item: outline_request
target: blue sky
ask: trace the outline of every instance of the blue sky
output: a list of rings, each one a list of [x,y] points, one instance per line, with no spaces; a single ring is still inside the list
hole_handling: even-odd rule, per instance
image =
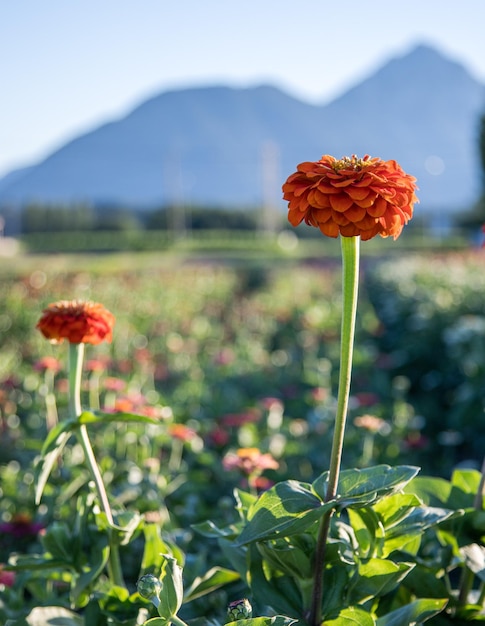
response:
[[[302,2],[294,0],[115,0],[3,0],[0,5],[0,176],[15,168],[36,162],[70,139],[105,122],[122,116],[146,98],[165,90],[195,85],[223,84],[241,86],[270,83],[301,99],[322,104],[370,74],[392,57],[403,54],[419,43],[429,43],[449,57],[463,63],[473,76],[485,83],[485,0],[407,0],[403,3],[384,0],[306,0]]]

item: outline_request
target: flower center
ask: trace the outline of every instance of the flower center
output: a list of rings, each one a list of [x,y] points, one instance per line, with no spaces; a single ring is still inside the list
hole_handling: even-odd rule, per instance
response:
[[[370,164],[370,158],[367,154],[364,158],[358,158],[355,154],[350,157],[343,157],[339,160],[337,160],[331,165],[335,172],[338,172],[343,169],[351,169],[355,171],[360,171],[366,166]]]

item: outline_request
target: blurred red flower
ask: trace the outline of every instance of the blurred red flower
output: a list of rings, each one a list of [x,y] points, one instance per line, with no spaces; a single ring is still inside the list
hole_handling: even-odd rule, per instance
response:
[[[55,343],[59,343],[66,339],[71,343],[83,343],[98,344],[103,341],[112,342],[112,331],[115,319],[112,313],[105,309],[103,305],[98,303],[75,300],[69,301],[65,300],[50,304],[43,312],[41,318],[36,326],[45,337]]]
[[[298,226],[304,219],[307,224],[319,228],[324,235],[335,238],[340,235],[347,237],[360,236],[362,240],[368,240],[379,234],[383,237],[391,236],[395,239],[399,236],[404,225],[412,218],[414,205],[417,201],[415,178],[405,173],[395,160],[385,161],[367,155],[359,159],[355,155],[338,160],[329,155],[324,155],[318,162],[303,162],[297,166],[297,171],[291,175],[283,185],[283,198],[289,202],[288,219],[293,226]]]

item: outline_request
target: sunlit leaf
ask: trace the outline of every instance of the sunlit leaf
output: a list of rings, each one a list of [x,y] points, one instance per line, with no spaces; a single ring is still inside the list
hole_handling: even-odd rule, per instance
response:
[[[404,492],[414,494],[420,498],[424,503],[430,506],[443,506],[448,500],[451,489],[451,483],[444,479],[435,477],[423,476],[417,476],[405,487]]]
[[[368,468],[343,470],[340,474],[335,501],[338,508],[344,508],[352,506],[365,506],[375,503],[382,498],[403,488],[418,472],[419,468],[411,466],[400,466],[392,467],[388,465],[379,465]],[[313,489],[323,500],[326,496],[329,472],[325,472],[314,481],[312,485]]]
[[[379,618],[376,623],[376,626],[413,626],[414,624],[421,623],[440,613],[445,607],[447,603],[447,599],[419,599]]]
[[[359,564],[358,570],[349,585],[349,602],[352,604],[361,604],[372,598],[376,598],[392,591],[406,576],[413,568],[415,564],[407,563],[395,563],[389,560],[373,558],[364,563]]]
[[[263,617],[251,618],[227,622],[224,626],[290,626],[298,621],[297,620],[283,616],[275,616],[273,617]]]
[[[306,530],[328,510],[332,508],[333,503],[324,504],[313,492],[308,484],[290,480],[279,483],[261,495],[259,499],[250,507],[248,514],[248,523],[237,541],[237,545],[241,545],[255,541],[289,535]]]
[[[354,607],[350,607],[341,611],[337,617],[323,622],[324,626],[374,626],[376,622],[370,614],[360,608]]]
[[[77,421],[78,424],[98,424],[118,422],[123,422],[127,423],[131,422],[138,423],[160,424],[159,420],[153,418],[148,416],[126,412],[104,412],[96,410],[98,411],[86,411],[82,412]]]

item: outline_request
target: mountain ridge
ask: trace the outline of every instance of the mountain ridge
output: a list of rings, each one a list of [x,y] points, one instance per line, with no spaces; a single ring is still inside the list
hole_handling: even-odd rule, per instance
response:
[[[88,202],[94,204],[118,204],[143,208],[164,204],[184,203],[197,205],[246,206],[270,202],[281,207],[281,184],[301,160],[318,160],[324,152],[338,157],[348,154],[369,154],[399,161],[405,170],[417,177],[423,206],[451,211],[467,207],[477,196],[479,189],[478,122],[485,109],[485,86],[473,78],[465,68],[428,45],[420,44],[404,55],[393,57],[374,72],[329,102],[321,105],[303,102],[271,84],[243,88],[219,85],[165,91],[146,99],[120,118],[100,125],[72,139],[37,164],[11,173],[0,180],[0,205],[20,205],[30,202]]]

